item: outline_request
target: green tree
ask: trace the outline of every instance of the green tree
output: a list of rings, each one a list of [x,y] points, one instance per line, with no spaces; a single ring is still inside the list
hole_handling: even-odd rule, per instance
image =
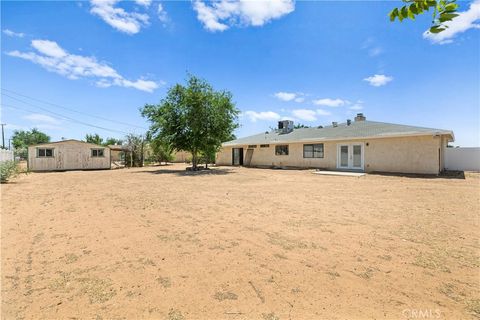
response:
[[[422,14],[426,11],[430,11],[432,8],[432,25],[429,30],[432,33],[440,33],[449,27],[444,24],[458,16],[457,10],[459,4],[455,4],[456,0],[402,0],[405,5],[401,7],[395,8],[389,13],[390,20],[394,22],[397,17],[400,22],[408,18],[414,21],[416,16]]]
[[[110,145],[121,145],[123,144],[123,140],[110,137],[107,137],[103,143],[103,145],[107,146]]]
[[[16,130],[13,132],[12,141],[13,146],[17,155],[23,158],[27,157],[28,146],[37,144],[50,142],[50,137],[46,134],[42,132],[35,128],[34,128],[29,131],[21,130]]]
[[[157,105],[145,105],[141,110],[141,114],[151,122],[150,133],[154,139],[159,139],[170,145],[177,151],[183,150],[192,153],[192,169],[196,171],[199,157],[202,153],[207,154],[218,151],[222,143],[231,139],[233,132],[238,126],[238,111],[232,101],[232,94],[227,91],[216,91],[205,80],[189,75],[186,86],[177,84],[169,89],[166,97]]]
[[[99,145],[102,145],[103,143],[103,138],[101,138],[99,134],[95,133],[93,134],[86,134],[85,139],[85,140],[87,143],[91,143]]]
[[[306,128],[310,128],[309,126],[302,124],[296,124],[295,126],[294,124],[294,129]]]
[[[149,145],[152,152],[152,160],[153,160],[160,163],[165,162],[169,162],[173,161],[174,157],[173,154],[173,150],[171,146],[160,139],[154,139],[150,141]]]

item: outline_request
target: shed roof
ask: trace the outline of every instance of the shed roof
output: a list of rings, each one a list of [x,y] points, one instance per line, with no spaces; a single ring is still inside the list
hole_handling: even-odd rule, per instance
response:
[[[128,146],[122,145],[108,145],[108,149],[109,148],[114,151],[128,151],[130,150]]]
[[[97,147],[104,147],[104,146],[91,143],[79,140],[73,139],[65,139],[67,140],[63,140],[51,142],[42,143],[28,146],[30,147],[34,147],[37,146],[53,144],[69,143],[73,142],[85,144],[91,145]]]
[[[276,131],[266,132],[230,141],[223,143],[223,146],[227,146],[253,144],[271,144],[301,142],[309,142],[331,140],[343,140],[369,138],[382,138],[408,136],[433,135],[448,135],[450,142],[454,140],[453,132],[449,130],[438,129],[396,124],[363,120],[365,121],[352,121],[350,125],[346,123],[340,123],[335,127],[332,125],[323,127],[303,128],[295,129],[289,133],[280,133]]]

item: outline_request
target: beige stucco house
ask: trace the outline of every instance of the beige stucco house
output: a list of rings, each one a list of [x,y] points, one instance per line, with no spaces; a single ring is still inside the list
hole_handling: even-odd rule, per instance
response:
[[[56,142],[33,145],[28,147],[28,168],[32,171],[55,171],[78,170],[110,169],[111,165],[110,152],[110,148],[77,140],[65,140]]]
[[[344,123],[334,123],[330,126],[294,129],[292,120],[279,121],[279,126],[276,130],[238,139],[224,143],[216,158],[216,165],[240,165],[260,167],[281,167],[318,168],[330,170],[351,170],[369,172],[381,172],[431,174],[438,174],[445,169],[444,160],[445,149],[448,143],[454,140],[453,131],[371,121],[367,121],[365,116],[359,112],[353,121],[348,120]]]

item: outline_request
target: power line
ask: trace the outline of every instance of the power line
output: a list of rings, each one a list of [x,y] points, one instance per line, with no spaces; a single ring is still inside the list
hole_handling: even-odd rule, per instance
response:
[[[65,116],[59,114],[48,110],[37,106],[37,108],[39,108],[49,113],[53,114],[59,118],[63,120],[64,120],[76,123],[95,128],[107,131],[119,133],[124,134],[129,134],[128,132],[104,127],[84,122],[83,121],[72,118]],[[30,109],[18,107],[19,106],[14,106],[9,104],[1,103],[2,107],[7,107],[11,108],[28,112],[37,112]]]
[[[116,120],[114,120],[99,116],[80,111],[43,100],[32,97],[15,91],[3,88],[0,89],[3,91],[5,91],[15,95],[45,104],[49,105],[66,110],[91,117],[96,118],[101,120],[124,125],[131,127],[135,127],[140,129],[147,130],[147,128],[140,126],[120,121]],[[4,93],[1,93],[8,97],[12,97]]]

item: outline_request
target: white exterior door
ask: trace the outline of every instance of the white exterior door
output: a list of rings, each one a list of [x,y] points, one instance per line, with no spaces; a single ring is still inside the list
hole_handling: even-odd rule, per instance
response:
[[[342,169],[364,170],[364,152],[363,143],[351,143],[347,144],[337,144],[337,168]]]

